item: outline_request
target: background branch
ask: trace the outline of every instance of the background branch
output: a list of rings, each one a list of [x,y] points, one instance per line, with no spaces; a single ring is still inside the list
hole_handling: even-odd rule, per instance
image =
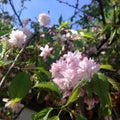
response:
[[[99,4],[101,14],[103,23],[105,26],[106,22],[104,12],[104,10],[102,0],[97,0]]]
[[[17,18],[20,24],[20,26],[24,27],[23,26],[23,25],[19,15],[17,13],[13,3],[12,4],[12,0],[9,0],[10,5]]]
[[[80,10],[80,8],[78,8],[78,4],[79,0],[77,0],[77,2],[75,6],[67,2],[65,2],[61,0],[55,0],[58,1],[60,3],[62,3],[68,5],[70,7],[74,8],[78,10]]]

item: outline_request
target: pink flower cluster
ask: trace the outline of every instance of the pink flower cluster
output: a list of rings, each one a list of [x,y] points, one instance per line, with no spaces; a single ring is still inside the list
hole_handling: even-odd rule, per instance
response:
[[[74,53],[70,52],[69,52],[61,57],[57,62],[52,64],[51,67],[50,71],[52,74],[54,84],[55,83],[59,86],[62,91],[64,91],[64,92],[74,88],[79,82],[81,80],[87,80],[91,78],[93,74],[99,70],[99,64],[96,64],[93,59],[89,59],[86,57],[82,55],[82,53],[77,50]]]
[[[16,47],[22,48],[27,39],[29,39],[30,38],[32,34],[28,29],[24,27],[25,28],[23,28],[20,30],[12,31],[10,35],[10,39],[8,41],[10,44]]]
[[[26,40],[26,35],[22,32],[24,31],[17,30],[16,31],[12,31],[12,33],[10,35],[10,39],[8,40],[10,44],[16,47],[17,47],[21,48],[25,42]]]
[[[45,26],[49,24],[50,22],[50,16],[49,15],[45,13],[41,13],[40,15],[39,13],[39,17],[38,20],[41,26]]]
[[[40,55],[42,58],[43,56],[43,60],[46,61],[47,61],[47,57],[52,53],[50,52],[54,49],[51,47],[49,47],[46,43],[45,47],[40,47],[41,52],[42,51]]]

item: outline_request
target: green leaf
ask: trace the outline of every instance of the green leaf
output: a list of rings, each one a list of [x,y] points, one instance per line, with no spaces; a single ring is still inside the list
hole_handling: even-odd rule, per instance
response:
[[[80,94],[80,88],[78,87],[76,87],[73,91],[71,96],[69,98],[66,104],[64,105],[67,106],[71,103],[75,101],[79,98]]]
[[[95,73],[92,79],[93,90],[96,94],[97,93],[98,96],[100,100],[100,109],[99,110],[101,115],[105,116],[106,115],[110,115],[111,113],[111,108],[112,104],[110,95],[109,90],[109,83],[106,76],[105,75],[101,73],[97,73],[96,75]]]
[[[112,113],[112,104],[111,97],[109,93],[110,92],[106,92],[106,96],[104,96],[104,100],[103,98],[101,99],[100,100],[100,105],[99,114],[103,116],[110,116]]]
[[[82,115],[78,114],[79,115],[75,115],[76,120],[87,120],[87,118]]]
[[[35,87],[44,89],[48,89],[57,93],[60,94],[60,91],[57,85],[56,85],[52,82],[40,82],[40,83],[34,86]]]
[[[33,115],[33,120],[48,120],[48,117],[50,113],[53,109],[52,107],[48,107],[50,108],[46,108],[42,110],[38,113]]]
[[[93,39],[94,37],[90,34],[85,33],[83,32],[78,33],[80,34],[80,36]]]
[[[109,43],[110,45],[113,41],[116,34],[116,29],[114,32],[112,31],[109,41],[108,45]]]
[[[19,72],[21,73],[18,73],[16,77],[13,79],[9,88],[10,97],[13,99],[21,99],[25,97],[29,90],[31,86],[31,83],[30,78],[28,74],[23,72]]]
[[[78,49],[83,47],[83,42],[79,40],[75,40],[74,42],[73,40],[74,45],[76,45]]]
[[[117,82],[113,79],[109,77],[108,76],[108,81],[113,87],[115,89],[118,91],[120,91],[120,83]]]
[[[67,106],[78,99],[80,95],[80,88],[88,82],[87,80],[81,80],[78,86],[76,86],[74,90],[73,89],[72,93],[67,102],[63,107]]]
[[[45,74],[49,77],[50,77],[50,72],[49,72],[42,67],[38,67],[34,68]]]
[[[89,82],[84,86],[87,94],[89,98],[92,98],[93,94],[93,89],[94,87],[92,82],[91,81]]]
[[[110,70],[111,71],[115,71],[115,69],[112,69],[114,68],[110,65],[100,65],[100,69]]]
[[[21,102],[21,98],[16,98],[12,100],[12,107],[14,107],[15,103],[19,102],[20,100]]]
[[[68,28],[68,24],[69,25],[72,23],[70,22],[66,21],[62,23],[61,24],[58,29],[64,28]]]
[[[104,97],[107,91],[108,93],[109,89],[109,84],[107,80],[107,78],[104,74],[100,73],[98,73],[94,75],[92,81],[93,79],[94,88],[95,92],[97,92],[100,97],[104,98]]]

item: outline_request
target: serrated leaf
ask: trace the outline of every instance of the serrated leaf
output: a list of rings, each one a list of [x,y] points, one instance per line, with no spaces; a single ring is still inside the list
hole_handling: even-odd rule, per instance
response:
[[[89,83],[84,86],[87,94],[89,98],[92,98],[93,92],[93,87],[94,87],[91,81]]]
[[[44,89],[48,89],[57,93],[60,94],[60,91],[57,85],[56,85],[52,82],[40,82],[40,83],[34,86],[35,87]]]
[[[50,72],[49,72],[42,67],[38,67],[34,68],[45,74],[49,77],[50,77]]]
[[[18,73],[14,79],[13,79],[9,88],[10,97],[13,99],[17,99],[15,98],[20,99],[21,99],[25,97],[29,90],[31,86],[31,83],[30,78],[28,74],[23,72],[19,72],[21,73]]]
[[[80,88],[78,87],[76,87],[73,91],[71,96],[69,98],[66,104],[64,105],[67,106],[71,103],[75,101],[79,98],[80,94]]]
[[[80,81],[79,85],[75,87],[75,88],[72,92],[72,93],[67,102],[63,107],[67,106],[75,101],[79,98],[80,94],[80,88],[88,82],[87,80],[84,80]]]
[[[109,84],[107,80],[107,78],[104,74],[100,73],[98,73],[94,75],[93,78],[94,89],[96,93],[97,91],[98,95],[102,97],[102,95],[104,99],[105,93],[109,91]]]
[[[112,102],[111,97],[109,92],[106,92],[106,96],[105,94],[104,99],[102,99],[104,98],[100,99],[100,106],[99,113],[103,116],[109,115],[108,116],[112,114]]]
[[[92,79],[93,90],[96,94],[97,93],[98,96],[100,100],[100,109],[99,110],[101,115],[110,115],[111,113],[111,108],[112,104],[110,95],[109,90],[109,83],[106,76],[105,75],[101,73],[98,73],[94,75]]]
[[[115,69],[112,69],[114,68],[110,65],[100,65],[100,69],[110,70],[111,71],[115,71]]]
[[[108,76],[108,81],[113,87],[115,89],[118,91],[120,91],[120,83],[117,82],[113,79],[109,77]]]
[[[33,120],[48,120],[48,117],[50,113],[53,109],[52,107],[48,107],[50,108],[46,108],[42,110],[38,113],[33,115]]]

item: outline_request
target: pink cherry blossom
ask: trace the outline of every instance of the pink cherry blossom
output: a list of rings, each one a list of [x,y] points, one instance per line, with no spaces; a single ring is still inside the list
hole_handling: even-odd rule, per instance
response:
[[[42,12],[39,16],[38,20],[41,26],[45,26],[49,24],[50,22],[50,16],[47,14],[43,13]]]
[[[64,92],[72,89],[78,84],[80,80],[87,80],[91,78],[93,74],[99,70],[99,64],[96,64],[92,58],[88,59],[88,58],[83,56],[82,53],[77,50],[73,53],[72,52],[68,52],[68,53],[63,55],[60,59],[51,65],[51,69],[50,70],[51,73],[53,78],[53,82],[57,84],[60,88]]]
[[[27,28],[23,27],[22,29],[18,30],[15,31],[15,30],[11,32],[10,37],[10,39],[8,40],[10,44],[16,47],[22,48],[26,41],[26,40],[30,38],[32,34]]]
[[[17,47],[21,48],[24,44],[26,41],[27,36],[22,32],[24,31],[17,30],[16,31],[12,31],[12,33],[10,35],[10,39],[8,40],[10,44],[16,47]]]
[[[46,43],[45,47],[40,47],[41,52],[42,51],[40,55],[41,56],[43,57],[44,61],[47,61],[47,57],[52,53],[50,52],[54,49],[52,47],[50,48]]]

